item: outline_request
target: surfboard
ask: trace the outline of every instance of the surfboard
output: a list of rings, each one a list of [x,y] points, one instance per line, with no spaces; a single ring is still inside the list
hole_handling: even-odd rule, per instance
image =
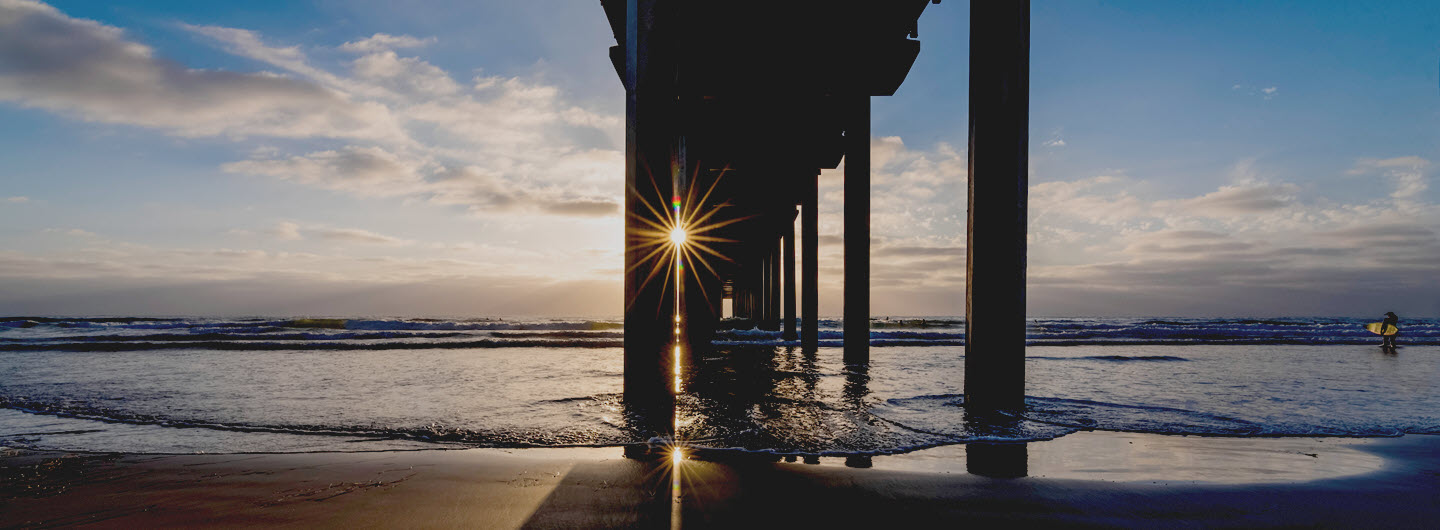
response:
[[[1364,325],[1364,327],[1369,331],[1378,335],[1394,335],[1398,333],[1398,327],[1394,325],[1387,325],[1382,322],[1375,322]]]

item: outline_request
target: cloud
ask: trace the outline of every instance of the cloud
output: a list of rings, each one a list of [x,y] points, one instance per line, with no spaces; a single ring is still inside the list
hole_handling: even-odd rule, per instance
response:
[[[418,94],[432,96],[443,96],[455,94],[461,90],[460,86],[443,70],[420,59],[411,57],[401,58],[395,52],[386,50],[362,56],[352,63],[354,75],[358,78],[383,87],[393,92],[403,94]]]
[[[368,38],[344,43],[339,48],[344,51],[359,53],[376,53],[401,48],[413,48],[422,47],[436,42],[436,38],[432,37],[422,39],[406,35],[391,35],[383,33],[377,33]]]
[[[266,176],[295,181],[309,186],[346,192],[364,196],[391,196],[411,193],[415,186],[422,184],[420,173],[423,162],[408,159],[379,147],[348,146],[342,149],[321,151],[279,159],[255,159],[224,164],[222,168],[226,172]]]
[[[1029,196],[1031,223],[1042,225],[1048,224],[1063,225],[1075,222],[1086,224],[1115,227],[1126,226],[1143,226],[1154,221],[1148,204],[1131,194],[1126,179],[1109,174],[1070,181],[1043,182],[1031,185]]]
[[[1238,185],[1234,186],[1224,186],[1217,190],[1198,197],[1171,201],[1158,201],[1156,207],[1162,209],[1175,208],[1192,214],[1210,217],[1223,217],[1235,215],[1248,215],[1270,212],[1286,207],[1293,199],[1292,195],[1298,188],[1293,185]]]
[[[338,228],[323,226],[305,226],[289,221],[283,221],[262,232],[279,240],[286,241],[295,241],[313,238],[323,240],[391,245],[403,245],[412,243],[412,241],[357,228]],[[250,230],[231,230],[232,234],[243,236],[253,234]]]
[[[1223,253],[1246,251],[1255,246],[1249,243],[1238,241],[1226,234],[1200,230],[1161,230],[1140,235],[1131,239],[1131,244],[1125,249],[1126,253],[1134,254],[1181,255],[1186,254],[1212,256]]]
[[[158,248],[129,243],[97,242],[93,247],[45,255],[0,250],[0,314],[205,314],[209,315],[300,314],[469,314],[507,315],[528,314],[609,315],[620,305],[621,286],[617,280],[598,281],[591,278],[567,278],[494,262],[452,258],[414,257],[360,257],[344,254],[321,254],[238,248],[192,249]]]
[[[191,31],[220,40],[230,51],[292,72],[355,98],[372,98],[383,103],[404,127],[425,138],[425,142],[391,142],[381,145],[358,145],[285,157],[268,154],[222,166],[228,172],[273,176],[321,188],[368,196],[418,196],[436,204],[463,206],[476,215],[517,211],[588,217],[614,215],[620,210],[612,191],[599,189],[604,185],[614,186],[623,169],[623,155],[614,148],[587,148],[582,145],[595,139],[582,131],[602,129],[614,136],[603,143],[618,139],[622,124],[618,116],[602,115],[564,102],[558,88],[513,77],[477,77],[469,88],[456,83],[447,72],[419,58],[399,56],[392,48],[423,44],[421,39],[380,35],[341,46],[363,55],[351,63],[351,77],[341,77],[311,66],[299,49],[265,45],[254,32],[217,27],[191,27]]]
[[[1361,159],[1346,173],[1352,175],[1382,175],[1393,180],[1395,187],[1390,196],[1396,200],[1405,201],[1415,198],[1428,189],[1428,180],[1425,172],[1430,164],[1429,160],[1416,156],[1403,156],[1385,159],[1377,159],[1369,158]]]
[[[1054,148],[1063,147],[1067,144],[1062,137],[1063,133],[1063,128],[1058,127],[1053,129],[1047,140],[1041,144],[1045,146]]]
[[[963,256],[967,253],[964,246],[948,247],[920,246],[884,246],[872,252],[872,256],[879,257],[924,257],[947,256]]]
[[[1253,85],[1239,84],[1234,84],[1231,88],[1232,91],[1242,92],[1251,96],[1258,96],[1265,100],[1270,100],[1278,94],[1279,87],[1275,86],[1270,86],[1261,88]]]
[[[286,221],[278,223],[266,232],[281,240],[300,240],[305,237],[300,233],[300,226],[295,223]]]
[[[1440,206],[1420,201],[1417,195],[1368,202],[1317,197],[1302,201],[1298,184],[1266,179],[1253,160],[1242,160],[1229,175],[1235,183],[1189,197],[1157,199],[1131,194],[1131,190],[1151,189],[1141,180],[1102,176],[1032,185],[1031,202],[1042,209],[1032,212],[1031,233],[1041,235],[1031,243],[1029,272],[1032,307],[1051,314],[1159,314],[1342,314],[1359,305],[1393,304],[1410,312],[1434,312],[1428,301],[1440,293],[1433,280],[1440,271]],[[1419,157],[1362,160],[1349,170],[1353,174],[1387,176],[1404,183],[1403,175],[1389,174],[1422,171],[1429,162]]]
[[[620,210],[620,205],[616,201],[604,199],[586,198],[576,198],[572,199],[564,199],[558,202],[541,204],[540,210],[555,214],[583,216],[607,216],[617,214]]]
[[[299,182],[312,187],[340,191],[362,196],[415,196],[437,204],[463,206],[476,214],[524,211],[573,216],[607,216],[619,213],[619,200],[608,196],[580,193],[563,186],[511,180],[479,166],[446,168],[423,160],[410,159],[377,147],[350,146],[339,150],[322,151],[279,159],[255,159],[225,164],[222,168],[227,172],[267,176]]]
[[[517,77],[481,76],[467,86],[455,81],[448,72],[419,58],[399,56],[395,50],[421,47],[435,39],[381,33],[340,45],[341,50],[360,54],[343,74],[312,65],[303,47],[269,44],[259,33],[242,28],[180,24],[183,29],[218,44],[226,51],[280,71],[251,73],[190,69],[158,56],[152,48],[129,39],[121,28],[67,16],[50,6],[29,0],[3,0],[0,9],[0,100],[53,111],[88,121],[148,127],[179,136],[218,136],[241,140],[251,137],[335,139],[349,145],[286,153],[285,144],[271,144],[268,152],[222,165],[225,172],[270,176],[308,186],[364,196],[420,196],[442,205],[462,205],[475,214],[510,210],[504,205],[523,204],[528,211],[568,216],[601,216],[619,213],[614,189],[623,169],[621,118],[569,104],[557,87]],[[454,182],[442,183],[447,168],[473,168],[498,180],[466,189]],[[485,196],[486,189],[503,195]]]
[[[486,213],[520,211],[538,211],[562,215],[599,216],[614,215],[620,211],[619,200],[607,197],[579,195],[560,186],[544,186],[506,180],[478,165],[443,169],[431,181],[432,201],[444,204],[467,205],[472,211]]]
[[[353,242],[393,245],[406,244],[410,241],[361,229],[347,228],[319,228],[312,230],[316,237],[322,239]]]
[[[31,198],[24,196],[11,196],[3,198],[3,202],[16,203],[25,203],[30,202]]]
[[[386,138],[400,134],[384,106],[353,101],[340,94],[308,82],[262,73],[253,74],[189,69],[155,56],[152,48],[126,39],[122,30],[92,21],[67,17],[51,6],[26,0],[0,1],[0,65],[0,100],[62,113],[88,121],[153,127],[181,136],[236,136]]]
[[[99,237],[97,233],[77,228],[61,229],[63,228],[47,228],[42,230],[43,233],[60,234],[68,236],[86,238],[95,238]]]

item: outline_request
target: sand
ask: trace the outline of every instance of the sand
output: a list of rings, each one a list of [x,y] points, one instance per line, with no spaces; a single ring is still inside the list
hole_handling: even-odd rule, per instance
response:
[[[1013,446],[953,446],[869,459],[821,458],[813,464],[709,455],[680,461],[677,482],[668,459],[626,459],[619,448],[208,455],[110,455],[54,453],[7,449],[0,461],[0,527],[84,526],[103,528],[194,526],[220,527],[591,528],[624,527],[757,528],[793,526],[823,528],[1038,524],[1047,526],[1208,527],[1434,527],[1440,523],[1440,436],[1413,435],[1382,439],[1302,438],[1255,439],[1185,437],[1084,431],[1052,441]]]

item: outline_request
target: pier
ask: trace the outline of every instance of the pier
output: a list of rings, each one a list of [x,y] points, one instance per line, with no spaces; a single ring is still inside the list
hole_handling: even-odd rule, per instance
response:
[[[869,362],[870,100],[895,94],[921,51],[917,22],[931,0],[869,0],[742,3],[720,0],[601,0],[617,44],[608,53],[626,92],[625,247],[625,398],[628,403],[669,408],[680,383],[677,366],[692,344],[708,344],[729,300],[732,316],[810,348],[818,346],[818,175],[844,164],[844,361],[860,366]],[[967,406],[999,410],[1023,405],[1026,152],[1028,117],[1028,1],[977,0],[972,4],[971,43],[966,379]]]

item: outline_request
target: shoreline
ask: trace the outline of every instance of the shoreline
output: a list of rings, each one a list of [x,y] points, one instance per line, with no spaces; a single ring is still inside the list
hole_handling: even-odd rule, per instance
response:
[[[103,527],[203,526],[220,527],[271,525],[316,527],[383,526],[515,528],[667,526],[674,522],[693,527],[828,525],[843,527],[904,524],[1033,522],[1061,526],[1231,526],[1418,527],[1440,521],[1440,436],[1415,434],[1392,438],[1231,438],[1083,431],[1052,440],[1022,444],[961,444],[855,461],[826,457],[791,463],[782,457],[679,461],[679,481],[668,473],[671,459],[625,459],[621,448],[496,449],[191,455],[92,454],[4,449],[0,466],[0,527],[96,525]]]

